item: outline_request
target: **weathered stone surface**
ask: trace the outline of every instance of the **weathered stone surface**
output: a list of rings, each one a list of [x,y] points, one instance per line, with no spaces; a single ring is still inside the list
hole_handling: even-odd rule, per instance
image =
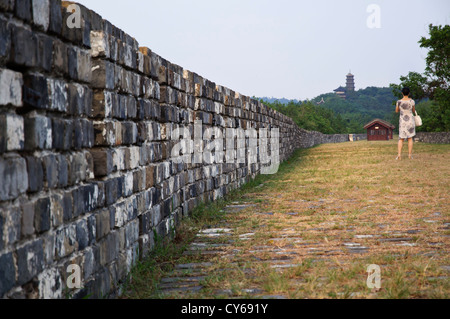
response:
[[[42,149],[52,149],[52,124],[51,119],[36,113],[32,113],[25,116],[25,150]]]
[[[0,178],[2,182],[0,185],[0,201],[10,200],[16,198],[21,194],[26,192],[28,188],[28,178],[27,167],[25,159],[21,157],[12,155],[12,156],[3,157],[5,158],[0,157]]]
[[[33,20],[34,24],[40,27],[43,31],[47,31],[50,21],[50,7],[49,0],[32,0],[32,4]]]
[[[47,231],[50,229],[51,225],[51,205],[50,198],[44,198],[37,200],[37,201],[34,206],[35,211],[34,215],[35,219],[34,223],[34,227],[38,233],[42,233]]]
[[[22,107],[22,89],[23,81],[22,74],[9,70],[0,68],[0,105],[6,105],[10,104],[17,107]]]
[[[4,294],[14,287],[16,280],[16,271],[13,257],[12,253],[7,253],[0,256],[0,296]]]
[[[24,121],[22,116],[14,114],[0,114],[0,153],[7,151],[16,151],[24,149]]]
[[[29,281],[35,276],[41,272],[44,268],[44,260],[43,241],[39,239],[25,245],[17,250],[17,263],[18,273],[17,280],[19,285],[23,285]]]

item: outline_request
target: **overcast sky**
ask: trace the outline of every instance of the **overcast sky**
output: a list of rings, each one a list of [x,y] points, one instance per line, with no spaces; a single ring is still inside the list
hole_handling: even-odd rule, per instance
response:
[[[93,10],[136,39],[141,46],[146,46],[164,58],[212,81],[248,96],[300,99],[311,99],[323,93],[331,92],[341,85],[345,85],[346,75],[350,70],[355,76],[356,88],[361,89],[370,86],[387,87],[390,83],[399,82],[399,77],[411,71],[424,72],[427,50],[420,48],[418,42],[422,36],[428,36],[428,24],[450,24],[450,0],[314,0],[308,1],[280,0],[79,0],[78,2]],[[379,21],[372,7],[374,3],[380,10]]]

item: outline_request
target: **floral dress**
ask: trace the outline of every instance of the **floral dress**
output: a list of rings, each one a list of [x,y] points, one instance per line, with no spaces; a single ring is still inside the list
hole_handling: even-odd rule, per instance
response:
[[[399,108],[400,112],[399,135],[399,139],[406,139],[414,137],[416,134],[416,128],[413,111],[415,104],[414,100],[400,100],[396,103]]]

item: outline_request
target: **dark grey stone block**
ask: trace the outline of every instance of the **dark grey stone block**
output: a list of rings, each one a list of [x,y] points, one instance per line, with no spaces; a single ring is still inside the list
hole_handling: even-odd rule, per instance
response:
[[[31,0],[16,0],[15,11],[15,15],[20,19],[24,20],[28,22],[31,22],[32,18],[32,5]]]
[[[55,155],[50,155],[43,157],[42,160],[43,165],[45,174],[44,174],[48,189],[49,188],[53,188],[57,187],[58,183],[58,165],[57,160]]]
[[[50,221],[51,215],[51,203],[50,198],[43,198],[38,200],[35,204],[35,216],[34,226],[37,232],[39,233],[43,233],[49,230],[51,226],[51,219]]]
[[[106,181],[105,182],[105,202],[107,206],[114,204],[121,195],[119,194],[118,187],[118,182],[117,178],[113,178]]]
[[[73,215],[73,200],[72,193],[70,192],[68,192],[64,194],[63,199],[63,218],[64,222],[70,221],[72,219]]]
[[[53,57],[52,62],[53,66],[53,70],[56,74],[61,75],[68,75],[68,46],[63,42],[59,40],[55,39],[54,38],[53,45]]]
[[[76,218],[82,214],[84,214],[84,200],[83,187],[78,187],[80,188],[77,188],[72,191],[73,205],[73,213],[72,218]]]
[[[37,39],[35,35],[30,31],[24,28],[12,24],[11,29],[11,50],[10,61],[16,64],[25,66],[32,67],[36,66],[37,62]]]
[[[11,156],[13,157],[0,158],[0,201],[4,201],[16,198],[21,194],[25,193],[28,188],[28,176],[27,167],[25,159],[17,156]]]
[[[6,61],[7,60],[8,60],[10,52],[11,46],[11,29],[8,25],[7,20],[2,17],[0,17],[0,62],[4,57]]]
[[[43,75],[39,74],[27,74],[24,76],[23,99],[24,103],[32,107],[41,109],[45,109],[49,108],[49,97],[48,92],[47,79]]]
[[[16,272],[13,255],[12,253],[6,253],[0,256],[0,298],[11,289],[14,287],[16,281],[15,276],[16,278]]]
[[[85,249],[88,246],[89,242],[89,235],[87,221],[83,219],[79,221],[76,225],[76,236],[78,244],[78,250],[81,251]]]
[[[67,158],[63,155],[57,155],[58,169],[58,188],[62,188],[67,186],[68,184],[68,163]]]
[[[83,195],[84,212],[90,212],[96,209],[97,208],[98,190],[97,185],[93,184],[88,184],[90,185],[86,185],[79,189],[82,191]]]
[[[31,192],[38,192],[42,190],[43,188],[44,173],[42,164],[41,159],[34,157],[28,156],[30,157],[26,157],[28,174],[29,189],[27,189]]]
[[[34,277],[42,271],[44,267],[44,257],[43,244],[42,239],[38,239],[18,249],[16,255],[17,255],[18,279],[17,284],[22,285],[30,281]]]
[[[50,21],[48,30],[51,32],[58,34],[58,35],[61,34],[62,24],[63,23],[62,18],[61,4],[61,0],[51,0],[49,1],[50,9],[49,7],[50,15]]]
[[[38,35],[37,36],[36,42],[37,46],[37,50],[36,54],[37,62],[37,66],[41,68],[45,71],[50,72],[52,68],[53,48],[53,42],[52,38],[46,35],[40,35],[42,34]]]

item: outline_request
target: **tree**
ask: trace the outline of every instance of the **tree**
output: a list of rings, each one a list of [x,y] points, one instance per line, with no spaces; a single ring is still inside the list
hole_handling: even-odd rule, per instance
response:
[[[426,88],[427,86],[427,78],[421,74],[416,72],[411,72],[406,76],[401,76],[400,78],[401,84],[390,84],[393,93],[398,99],[402,99],[402,89],[407,86],[411,91],[411,97],[418,102],[428,97],[429,95]],[[393,103],[396,104],[396,102]]]
[[[410,87],[413,98],[419,101],[425,98],[429,98],[434,103],[426,103],[419,109],[426,125],[424,125],[428,131],[450,131],[450,92],[449,88],[450,78],[450,66],[449,62],[450,56],[450,25],[434,26],[430,23],[429,28],[429,38],[423,37],[419,40],[420,47],[429,49],[426,61],[426,68],[423,75],[416,72],[411,72],[406,76],[400,78],[401,84],[390,84],[394,95],[399,96],[399,91],[403,87]]]

